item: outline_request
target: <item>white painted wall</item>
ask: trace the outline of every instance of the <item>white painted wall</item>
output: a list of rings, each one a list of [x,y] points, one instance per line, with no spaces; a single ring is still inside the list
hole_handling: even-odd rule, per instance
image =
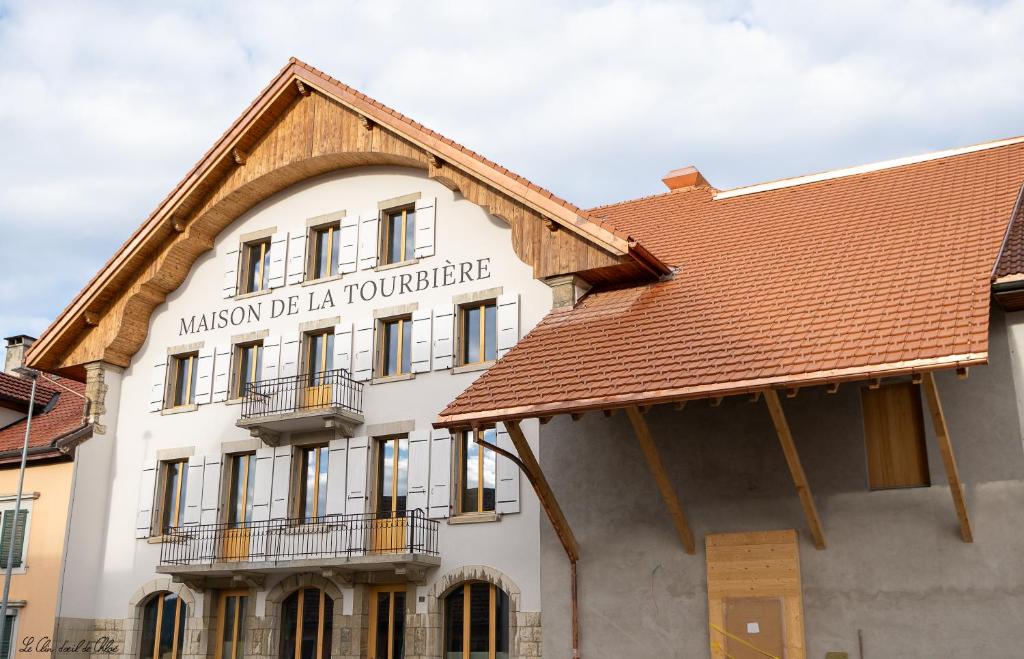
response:
[[[110,391],[120,401],[107,401],[117,412],[111,435],[89,441],[81,451],[76,497],[102,501],[102,505],[84,508],[74,523],[72,542],[82,538],[98,544],[97,551],[75,551],[69,557],[68,571],[86,573],[66,580],[62,617],[102,618],[126,616],[129,598],[140,585],[156,577],[160,545],[135,539],[136,505],[143,466],[154,464],[157,450],[196,445],[198,453],[219,453],[222,441],[249,439],[248,433],[235,426],[241,407],[222,403],[204,405],[194,412],[165,415],[148,411],[153,364],[165,358],[167,347],[199,341],[227,345],[234,334],[266,329],[275,334],[299,331],[299,323],[337,315],[346,323],[372,317],[374,310],[416,302],[423,308],[450,302],[455,295],[497,287],[521,296],[521,336],[551,308],[551,290],[531,277],[531,268],[514,256],[509,226],[414,169],[366,168],[338,172],[304,182],[279,194],[242,216],[218,237],[213,250],[199,257],[184,283],[152,315],[149,338],[124,373],[121,387]],[[414,192],[437,198],[436,255],[421,259],[417,265],[380,272],[360,270],[335,281],[312,285],[289,285],[249,300],[236,302],[223,296],[225,254],[238,246],[240,235],[274,226],[279,230],[302,231],[308,218],[344,210],[350,215],[376,211],[378,202]],[[504,516],[499,522],[464,525],[440,524],[441,568],[427,573],[428,588],[437,576],[458,566],[484,564],[506,573],[521,589],[523,610],[540,611],[539,562],[539,507],[525,478],[521,482],[522,513]],[[449,370],[417,374],[412,380],[364,386],[364,414],[367,425],[414,419],[417,429],[427,429],[442,407],[470,384],[481,372],[455,375]],[[490,278],[363,302],[357,293],[350,305],[344,286],[383,276],[489,257]],[[181,318],[250,302],[262,302],[261,323],[181,336]],[[335,308],[268,319],[269,302],[298,294],[303,309],[311,293],[319,299],[328,288],[333,293]],[[530,441],[536,443],[537,427],[524,425]]]

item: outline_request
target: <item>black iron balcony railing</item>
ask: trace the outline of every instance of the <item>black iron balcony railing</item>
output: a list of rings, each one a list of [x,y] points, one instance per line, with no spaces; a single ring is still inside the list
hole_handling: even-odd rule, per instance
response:
[[[363,386],[361,382],[354,381],[347,369],[336,369],[248,383],[244,386],[241,419],[252,419],[270,415],[276,415],[307,411],[340,409],[345,412],[361,414]]]
[[[422,509],[396,514],[330,515],[306,519],[283,519],[231,524],[227,523],[184,526],[166,530],[161,546],[160,561],[161,565],[198,566],[229,562],[257,562],[279,563],[283,561],[344,558],[391,554],[438,555],[438,521],[427,519]]]

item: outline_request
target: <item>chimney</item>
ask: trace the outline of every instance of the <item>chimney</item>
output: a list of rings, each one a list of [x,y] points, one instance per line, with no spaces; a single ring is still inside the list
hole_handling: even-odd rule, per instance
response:
[[[698,187],[711,187],[707,181],[693,165],[671,171],[663,177],[662,182],[671,190],[688,189]]]
[[[9,374],[15,374],[14,371],[25,364],[25,354],[29,348],[36,340],[35,338],[27,335],[17,335],[5,338],[6,344],[6,353],[4,371]]]

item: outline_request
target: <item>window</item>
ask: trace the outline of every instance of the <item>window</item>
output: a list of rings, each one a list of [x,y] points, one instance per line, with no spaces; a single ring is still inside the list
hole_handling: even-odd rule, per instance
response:
[[[411,207],[389,210],[384,213],[382,244],[382,264],[400,263],[412,259],[415,247],[415,210]]]
[[[337,274],[340,241],[338,239],[339,223],[328,225],[312,229],[311,236],[312,247],[310,254],[309,280],[315,280],[325,278]]]
[[[444,659],[509,659],[509,601],[506,593],[490,583],[471,582],[458,587],[445,598]]]
[[[243,280],[242,293],[248,293],[262,291],[268,288],[270,258],[270,238],[264,240],[243,244]]]
[[[379,351],[380,359],[378,374],[382,377],[387,377],[411,373],[411,352],[412,324],[410,316],[383,321],[381,325],[381,343]]]
[[[331,640],[333,609],[333,600],[321,590],[314,588],[304,588],[297,591],[284,600],[282,608],[280,659],[328,659],[331,655]]]
[[[161,533],[165,533],[182,526],[185,504],[185,495],[187,490],[188,460],[175,460],[161,463],[162,479],[162,492],[160,506]]]
[[[869,487],[875,489],[928,486],[930,481],[925,444],[925,435],[919,386],[908,382],[888,385],[874,389],[864,388],[862,394]]]
[[[306,370],[309,380],[309,386],[315,386],[323,383],[323,373],[333,370],[334,335],[332,328],[316,333],[306,335],[306,342],[307,346],[306,353]]]
[[[14,639],[14,631],[16,624],[16,614],[8,613],[2,631],[0,631],[0,659],[9,659],[12,655],[12,643]]]
[[[144,605],[143,615],[140,658],[145,659],[180,659],[183,655],[184,636],[186,615],[186,605],[175,593],[163,592],[155,595]]]
[[[217,612],[217,622],[216,641],[215,659],[243,659],[244,637],[244,626],[249,594],[245,591],[226,591],[220,593]]]
[[[300,458],[298,504],[298,517],[304,520],[308,520],[325,515],[327,491],[328,467],[329,452],[327,446],[316,446],[300,448]]]
[[[230,527],[240,527],[252,521],[255,468],[255,453],[244,453],[229,456],[229,484],[227,514],[227,521]]]
[[[496,339],[497,335],[496,306],[495,300],[460,307],[461,320],[460,325],[461,330],[460,341],[460,359],[462,364],[473,364],[496,360]]]
[[[16,529],[14,524],[15,518],[13,506],[11,508],[3,511],[2,518],[2,531],[0,531],[0,568],[6,568],[8,555],[10,551],[12,536],[14,540],[14,550],[12,566],[18,568],[22,567],[24,554],[26,533],[29,511],[23,507],[18,511]]]
[[[260,381],[263,364],[263,350],[262,341],[248,344],[243,344],[236,347],[236,370],[234,374],[234,385],[232,395],[236,398],[244,397],[246,386]]]
[[[408,472],[409,444],[407,436],[402,436],[377,440],[377,511],[382,518],[405,517],[408,488]]]
[[[195,389],[198,360],[198,353],[189,353],[172,357],[172,383],[171,406],[178,407],[195,404]]]
[[[461,432],[458,448],[458,512],[463,513],[474,513],[493,512],[495,508],[496,466],[496,456],[493,451],[476,443],[473,433],[478,433],[481,438],[492,444],[497,440],[495,428]]]
[[[402,659],[404,655],[404,641],[406,606],[405,584],[376,586],[371,592],[369,630],[369,656],[379,659]]]

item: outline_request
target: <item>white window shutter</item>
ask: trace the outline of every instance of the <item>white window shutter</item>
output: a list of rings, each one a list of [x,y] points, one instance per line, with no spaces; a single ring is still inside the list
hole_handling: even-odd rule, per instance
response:
[[[150,409],[151,412],[158,412],[163,409],[165,400],[165,386],[167,374],[167,359],[166,358],[154,364],[152,375],[152,379]]]
[[[442,519],[450,516],[451,502],[451,474],[452,442],[450,432],[446,429],[432,429],[431,436],[428,504],[428,517],[432,519]]]
[[[152,466],[143,469],[141,476],[139,494],[136,528],[136,538],[147,538],[152,534],[153,518],[153,506],[155,497],[156,467]]]
[[[378,265],[379,238],[379,213],[363,214],[360,218],[359,241],[359,269],[369,269],[374,268]]]
[[[496,487],[496,512],[503,514],[520,513],[520,470],[517,464],[501,454],[496,454],[496,461],[497,480]],[[496,426],[496,439],[495,444],[499,447],[515,454],[515,448],[504,425],[499,422]]]
[[[328,449],[328,475],[326,509],[326,515],[341,515],[346,513],[347,492],[346,487],[347,457],[347,438],[337,438],[329,442]]]
[[[279,377],[292,377],[298,374],[300,352],[299,348],[300,344],[300,337],[298,333],[282,334]]]
[[[433,370],[447,369],[453,367],[454,347],[454,328],[455,308],[450,305],[443,305],[435,308],[433,312]]]
[[[222,402],[228,399],[230,384],[231,362],[231,347],[222,345],[215,348],[212,394],[211,398],[212,402]]]
[[[413,373],[427,372],[431,369],[431,354],[432,314],[430,309],[414,311],[412,315],[412,341],[411,369]]]
[[[271,447],[263,447],[256,450],[255,458],[252,500],[253,504],[252,521],[264,521],[270,518],[271,497],[274,469],[275,448]]]
[[[281,348],[281,336],[269,335],[263,339],[263,359],[262,372],[260,380],[265,381],[272,380],[279,377],[279,364]]]
[[[200,523],[204,525],[219,523],[221,469],[222,461],[222,455],[206,455],[203,477],[202,497]]]
[[[355,216],[346,216],[341,219],[338,238],[339,242],[339,256],[338,273],[345,274],[356,272],[358,267],[358,249],[359,219]]]
[[[351,375],[352,369],[352,360],[353,332],[351,324],[343,323],[335,326],[333,365],[335,369],[343,369]]]
[[[214,356],[215,350],[213,346],[200,349],[198,355],[198,361],[196,369],[196,379],[194,400],[196,405],[209,404],[211,401],[214,371]]]
[[[289,516],[290,486],[292,451],[290,446],[279,446],[274,449],[274,464],[272,482],[272,496],[270,510],[270,519],[284,519]]]
[[[519,294],[500,295],[497,299],[497,356],[500,358],[515,346],[519,339]]]
[[[285,270],[288,247],[288,236],[287,232],[277,232],[272,236],[270,246],[268,276],[268,288],[277,288],[285,285]]]
[[[425,514],[428,509],[428,491],[429,485],[431,432],[427,430],[409,432],[408,479],[407,510],[422,510]]]
[[[416,215],[416,230],[414,256],[418,258],[433,256],[435,252],[436,197],[429,197],[418,200],[415,205]]]
[[[232,249],[227,252],[225,256],[225,266],[223,285],[223,297],[230,298],[236,295],[238,283],[238,272],[240,257],[240,250],[237,244]]]
[[[352,376],[355,381],[365,381],[371,379],[373,375],[375,321],[371,319],[365,319],[355,323],[354,328],[353,359]]]
[[[363,515],[366,511],[368,458],[369,454],[369,437],[363,436],[350,438],[348,442],[347,457],[347,472],[345,513],[351,515]]]
[[[288,245],[287,272],[286,283],[289,285],[300,284],[305,280],[307,236],[306,232],[292,232],[289,234]]]
[[[185,496],[185,506],[182,525],[199,525],[201,517],[202,491],[203,492],[205,459],[202,454],[189,457]]]

